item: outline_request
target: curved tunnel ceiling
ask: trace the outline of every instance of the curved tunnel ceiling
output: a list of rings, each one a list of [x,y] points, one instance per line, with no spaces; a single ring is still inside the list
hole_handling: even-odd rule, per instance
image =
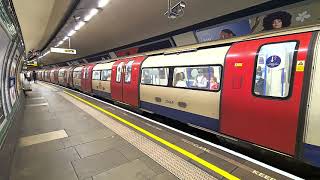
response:
[[[64,17],[67,11],[71,4],[72,0],[31,0],[33,1],[27,0],[13,0],[14,7],[18,18],[24,40],[26,49],[26,53],[27,52],[33,49],[37,50],[42,48],[49,39],[58,26],[60,22]]]
[[[267,0],[217,0],[185,0],[187,6],[183,17],[172,20],[168,19],[164,14],[167,9],[167,0],[136,0],[132,1],[126,0],[110,0],[109,4],[106,6],[83,27],[76,34],[71,37],[71,48],[77,49],[77,55],[70,55],[51,53],[41,59],[41,63],[45,65],[66,61],[73,59],[122,46],[139,41],[163,34],[202,22],[211,19],[254,6],[261,4],[267,1]],[[84,11],[89,12],[90,8],[96,7],[97,0],[82,0],[73,14],[76,14]],[[59,33],[61,40],[68,32],[71,26],[74,26],[75,22],[71,23],[74,19],[69,20],[69,29],[64,27]],[[63,47],[68,48],[67,41],[59,47]]]

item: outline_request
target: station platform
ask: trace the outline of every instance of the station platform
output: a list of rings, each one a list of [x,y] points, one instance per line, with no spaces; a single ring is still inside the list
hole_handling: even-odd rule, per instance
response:
[[[47,83],[40,82],[32,85],[32,91],[27,93],[24,115],[20,129],[20,137],[15,154],[10,180],[71,180],[138,179],[168,180],[173,179],[264,179],[268,180],[283,179],[300,179],[295,176],[264,164],[220,146],[210,143],[193,136],[158,123],[142,116],[116,106],[91,97],[78,92]]]

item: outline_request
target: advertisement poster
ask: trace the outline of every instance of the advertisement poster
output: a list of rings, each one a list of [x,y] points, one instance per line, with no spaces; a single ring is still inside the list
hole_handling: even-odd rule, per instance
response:
[[[204,42],[217,40],[231,38],[231,37],[242,36],[251,33],[251,31],[250,24],[248,19],[244,20],[232,23],[218,26],[212,27],[207,28],[198,30],[195,33],[197,38],[199,42],[200,43]]]
[[[2,82],[2,81],[4,77],[4,72],[3,74],[2,69],[4,61],[6,50],[10,40],[8,36],[4,31],[1,27],[0,30],[0,128],[5,118],[4,115],[3,102],[2,96],[3,92],[2,92],[4,88]]]
[[[196,30],[195,34],[199,43],[224,39],[256,33],[260,33],[268,31],[281,29],[284,28],[299,27],[308,25],[312,25],[320,23],[320,1],[311,0],[302,3],[284,7],[261,13],[262,14],[257,15],[234,22],[227,23],[222,25],[217,25],[210,27],[202,29]]]
[[[251,30],[252,28],[252,33],[257,33],[265,31],[273,30],[290,27],[296,27],[308,25],[316,24],[320,22],[320,14],[319,10],[320,6],[320,1],[310,1],[297,5],[289,6],[284,8],[272,10],[273,11],[266,12],[261,15],[253,17],[249,19]]]
[[[16,70],[18,58],[19,57],[18,55],[19,51],[17,49],[16,52],[13,58],[14,58],[11,64],[9,78],[9,92],[11,103],[12,107],[13,106],[15,102],[17,97],[16,92]]]

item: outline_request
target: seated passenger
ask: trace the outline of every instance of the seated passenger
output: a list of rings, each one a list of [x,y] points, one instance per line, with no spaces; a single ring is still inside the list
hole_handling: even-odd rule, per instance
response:
[[[194,82],[193,86],[200,88],[207,88],[208,84],[208,80],[207,79],[204,75],[203,70],[199,69],[198,72],[198,74],[195,81]]]
[[[210,90],[218,90],[219,88],[219,83],[217,82],[217,78],[213,76],[211,76],[210,81]]]
[[[175,85],[173,86],[178,87],[187,87],[187,85],[185,81],[184,80],[185,77],[183,72],[179,72],[181,73],[177,73],[175,76]]]

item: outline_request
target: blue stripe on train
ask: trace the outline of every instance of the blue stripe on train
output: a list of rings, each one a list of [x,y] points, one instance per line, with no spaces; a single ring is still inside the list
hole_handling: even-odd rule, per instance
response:
[[[106,98],[107,99],[111,99],[111,93],[109,93],[101,91],[96,90],[92,90],[94,94],[100,97]]]
[[[309,144],[304,144],[304,159],[314,166],[320,167],[320,147],[318,146],[313,145]]]
[[[202,127],[206,128],[211,130],[218,131],[219,126],[219,122],[218,119],[211,118],[195,114],[182,111],[162,106],[151,103],[141,101],[141,108],[145,109],[164,116],[174,119],[178,120],[184,123],[189,123]]]

